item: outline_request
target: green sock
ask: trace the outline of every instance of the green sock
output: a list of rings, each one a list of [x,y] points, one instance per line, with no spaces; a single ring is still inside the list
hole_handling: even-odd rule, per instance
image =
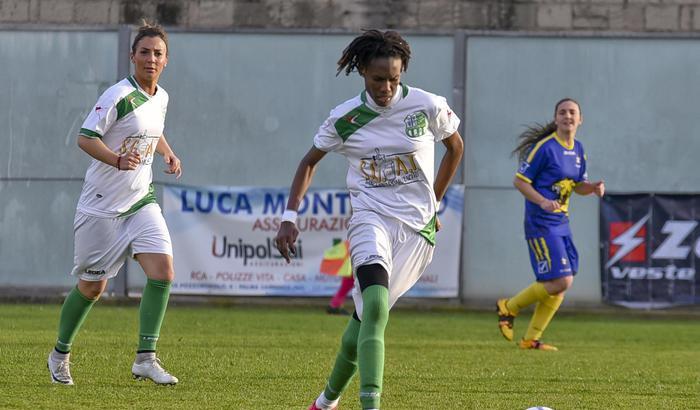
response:
[[[358,337],[361,325],[359,321],[354,318],[350,318],[349,322],[341,339],[341,346],[336,358],[335,363],[324,392],[324,396],[329,400],[335,400],[342,394],[354,375],[357,369],[357,349]]]
[[[167,306],[171,282],[148,279],[143,292],[139,313],[140,322],[139,329],[139,338],[138,351],[155,351],[161,327]]]
[[[382,385],[384,365],[384,334],[388,319],[389,312],[388,305],[388,289],[381,285],[373,285],[366,288],[362,293],[363,311],[358,339],[358,358],[360,374],[360,399],[363,409],[379,408]]]
[[[55,347],[57,351],[66,353],[70,352],[73,341],[86,317],[97,299],[91,300],[86,297],[75,286],[71,291],[66,298],[61,309],[59,321],[58,338]]]

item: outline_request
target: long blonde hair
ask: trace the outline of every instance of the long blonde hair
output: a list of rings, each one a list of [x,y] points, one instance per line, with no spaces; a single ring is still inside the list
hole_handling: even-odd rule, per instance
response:
[[[553,120],[543,125],[538,123],[527,126],[526,130],[518,136],[518,144],[512,152],[512,155],[517,155],[519,162],[525,159],[532,148],[537,142],[553,133],[557,130],[557,126]],[[555,108],[555,117],[558,107],[563,103],[569,101],[576,104],[581,112],[580,105],[577,101],[571,98],[564,98],[556,103]]]

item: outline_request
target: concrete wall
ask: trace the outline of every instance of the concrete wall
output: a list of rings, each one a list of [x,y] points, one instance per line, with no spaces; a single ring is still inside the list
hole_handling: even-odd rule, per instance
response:
[[[136,24],[144,17],[158,20],[164,25],[192,28],[319,28],[356,30],[368,27],[383,27],[422,30],[484,29],[546,31],[574,30],[652,32],[688,32],[700,30],[700,2],[693,0],[498,0],[491,1],[479,0],[217,0],[0,0],[0,23],[21,24],[31,23],[46,24],[99,25]]]
[[[509,155],[524,124],[549,120],[554,102],[566,95],[581,101],[585,120],[579,135],[587,150],[592,179],[604,178],[610,191],[699,192],[695,154],[700,151],[695,109],[700,80],[694,69],[700,65],[700,45],[694,40],[660,38],[636,39],[589,37],[463,36],[455,35],[416,35],[407,37],[415,53],[404,82],[445,95],[463,119],[466,150],[463,171],[466,188],[462,275],[462,291],[468,303],[481,303],[514,291],[532,280],[522,233],[522,197],[510,186],[516,163]],[[363,87],[358,75],[335,77],[335,60],[352,35],[320,33],[210,33],[172,32],[170,62],[160,84],[172,95],[165,132],[185,165],[184,184],[287,186],[298,160],[311,144],[311,137],[331,107],[357,93]],[[101,92],[117,79],[119,37],[116,31],[10,31],[0,31],[0,96],[0,247],[0,286],[50,286],[67,288],[75,281],[66,275],[72,264],[72,217],[88,158],[75,147],[75,138],[82,120]],[[566,303],[596,303],[600,301],[598,254],[598,200],[576,197],[572,201],[573,234],[581,255],[581,271]],[[343,159],[333,154],[322,162],[314,185],[329,187],[343,186],[345,165]],[[143,277],[138,268],[131,266],[130,284],[137,287]],[[169,181],[156,162],[154,169],[157,182]]]
[[[466,77],[466,128],[467,148],[465,160],[466,190],[466,216],[463,259],[463,292],[468,299],[481,299],[508,292],[516,282],[524,285],[532,278],[522,231],[523,199],[511,186],[516,164],[510,153],[516,144],[516,138],[526,124],[547,122],[553,118],[554,103],[564,97],[572,97],[581,103],[584,121],[577,135],[587,152],[589,177],[593,180],[605,179],[608,192],[700,192],[700,183],[696,176],[700,129],[694,122],[699,81],[695,71],[700,65],[700,44],[692,40],[597,38],[540,38],[524,37],[472,37],[468,39]],[[571,202],[572,231],[580,256],[580,271],[565,303],[594,301],[600,294],[598,199],[573,195]]]

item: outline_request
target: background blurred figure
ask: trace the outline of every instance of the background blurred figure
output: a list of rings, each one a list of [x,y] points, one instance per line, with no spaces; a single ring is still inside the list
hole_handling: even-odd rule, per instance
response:
[[[321,264],[320,271],[325,274],[334,275],[341,277],[340,285],[337,291],[331,300],[329,305],[326,309],[327,314],[340,315],[350,315],[350,312],[342,307],[347,296],[353,288],[354,282],[352,275],[352,268],[350,259],[349,242],[336,238],[332,247],[324,252],[324,258]]]
[[[331,300],[328,307],[326,308],[326,312],[330,314],[339,315],[350,315],[350,312],[344,308],[343,309],[343,304],[348,294],[353,290],[354,280],[352,276],[348,277],[343,277],[341,281],[340,285],[336,293]]]
[[[585,153],[581,142],[575,139],[576,133],[583,120],[579,103],[567,97],[555,105],[554,120],[543,127],[531,127],[520,136],[521,141],[514,151],[521,163],[513,182],[515,186],[525,198],[525,234],[528,245],[531,263],[537,281],[509,299],[497,300],[500,333],[509,341],[513,341],[513,323],[520,310],[534,303],[536,307],[525,335],[519,344],[520,349],[558,350],[554,346],[540,342],[541,336],[563,301],[565,291],[571,286],[578,269],[578,254],[573,242],[569,224],[568,207],[571,194],[588,195],[594,192],[599,198],[604,195],[605,187],[603,181],[592,183],[588,181]]]
[[[145,24],[140,27],[132,45],[131,58],[134,68],[134,74],[112,86],[103,93],[83,124],[78,137],[78,146],[93,158],[87,171],[74,222],[74,267],[71,274],[79,278],[77,286],[69,293],[61,309],[57,342],[47,361],[53,383],[73,385],[69,360],[73,340],[92,307],[105,289],[108,279],[115,277],[129,254],[137,260],[148,278],[141,300],[138,350],[132,368],[133,377],[150,379],[159,384],[176,384],[179,380],[163,369],[155,352],[174,274],[170,235],[154,193],[151,166],[156,152],[162,155],[167,167],[165,172],[180,177],[182,171],[180,161],[170,148],[163,134],[165,118],[169,99],[167,92],[158,85],[158,79],[168,61],[167,35],[161,26]]]

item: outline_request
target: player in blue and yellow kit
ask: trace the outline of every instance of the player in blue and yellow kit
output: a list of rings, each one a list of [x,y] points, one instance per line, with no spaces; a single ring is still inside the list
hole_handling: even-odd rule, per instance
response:
[[[497,300],[500,333],[509,341],[513,340],[513,320],[522,309],[536,302],[535,310],[525,335],[519,344],[520,349],[558,350],[554,346],[540,342],[542,334],[563,301],[564,293],[572,284],[578,269],[578,255],[573,242],[569,224],[568,207],[571,194],[588,195],[593,193],[599,197],[604,196],[604,181],[588,182],[586,168],[586,157],[581,143],[575,139],[576,132],[582,121],[580,106],[576,101],[566,98],[556,103],[554,120],[543,127],[531,127],[520,136],[520,143],[512,153],[517,154],[521,162],[514,180],[514,186],[525,196],[525,233],[532,267],[537,281],[521,291],[512,298]]]

